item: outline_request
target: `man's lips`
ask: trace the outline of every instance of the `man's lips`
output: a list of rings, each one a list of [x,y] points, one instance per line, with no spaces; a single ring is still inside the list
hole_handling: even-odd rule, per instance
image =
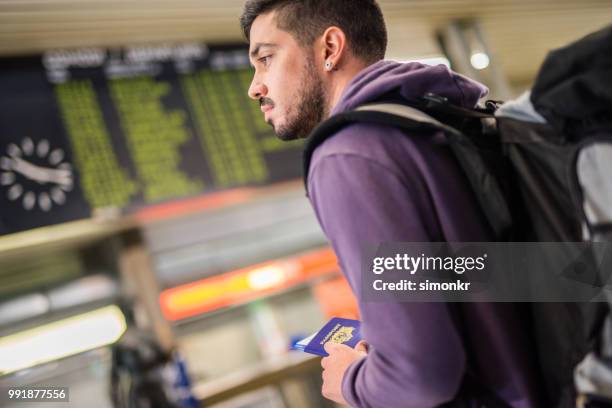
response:
[[[268,112],[272,110],[274,106],[270,105],[262,105],[260,108],[264,115],[264,121],[268,122]]]

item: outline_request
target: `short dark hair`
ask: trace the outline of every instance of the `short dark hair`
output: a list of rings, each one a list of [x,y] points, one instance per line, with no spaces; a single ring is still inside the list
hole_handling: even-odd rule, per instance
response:
[[[334,25],[343,30],[347,38],[348,46],[356,57],[360,58],[369,63],[377,61],[384,58],[387,44],[387,34],[385,24],[381,10],[375,0],[247,0],[240,18],[240,24],[246,39],[250,41],[250,29],[257,16],[277,10],[276,22],[279,28],[290,33],[301,46],[310,46],[318,36],[322,35],[327,27]]]

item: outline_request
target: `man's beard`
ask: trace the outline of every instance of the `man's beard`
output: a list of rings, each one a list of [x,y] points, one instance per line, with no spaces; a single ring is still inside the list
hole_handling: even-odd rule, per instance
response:
[[[293,108],[288,111],[285,124],[278,127],[273,126],[277,137],[285,141],[308,137],[314,128],[323,120],[326,115],[326,96],[322,85],[322,81],[317,76],[315,72],[312,63],[307,63],[304,68],[307,73],[302,83],[298,92],[299,98],[298,102]]]

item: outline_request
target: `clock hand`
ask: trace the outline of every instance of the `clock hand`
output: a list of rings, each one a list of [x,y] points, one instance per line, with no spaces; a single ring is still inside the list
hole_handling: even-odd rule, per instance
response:
[[[60,184],[66,186],[72,184],[72,176],[70,170],[56,169],[52,169],[34,165],[20,158],[12,158],[12,166],[13,170],[20,173],[26,177],[41,184],[52,183]]]
[[[71,171],[62,169],[46,169],[47,174],[49,182],[51,182],[65,186],[70,186],[72,183],[72,175]]]
[[[13,170],[32,180],[37,182],[42,183],[46,182],[44,172],[41,172],[38,167],[20,158],[12,158],[12,166]]]

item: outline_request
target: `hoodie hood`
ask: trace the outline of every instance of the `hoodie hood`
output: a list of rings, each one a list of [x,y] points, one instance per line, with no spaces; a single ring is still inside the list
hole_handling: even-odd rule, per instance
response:
[[[332,115],[349,110],[368,102],[373,102],[382,97],[391,93],[398,94],[408,101],[417,101],[427,93],[433,93],[447,98],[453,104],[472,109],[477,103],[479,99],[488,93],[488,89],[484,85],[453,72],[444,65],[431,66],[415,62],[407,63],[401,63],[393,61],[379,61],[361,71],[348,85],[339,101],[332,111]]]

